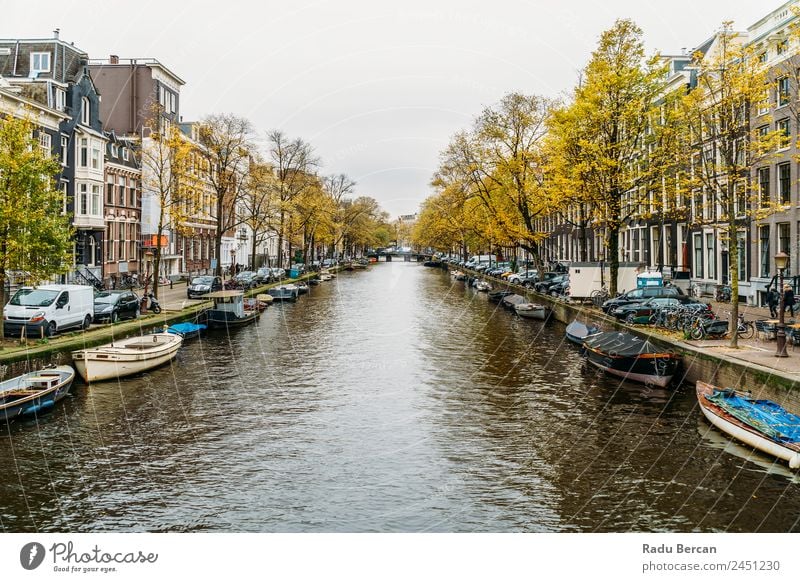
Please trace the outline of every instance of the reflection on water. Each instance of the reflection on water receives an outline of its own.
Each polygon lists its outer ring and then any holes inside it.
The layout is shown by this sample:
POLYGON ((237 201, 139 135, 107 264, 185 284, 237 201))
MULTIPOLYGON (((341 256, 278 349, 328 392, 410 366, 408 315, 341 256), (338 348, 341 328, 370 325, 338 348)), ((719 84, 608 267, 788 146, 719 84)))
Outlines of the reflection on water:
POLYGON ((797 479, 787 470, 766 470, 749 453, 735 454, 726 438, 703 423, 692 389, 654 390, 608 378, 583 363, 575 347, 565 342, 561 323, 521 320, 439 271, 407 263, 378 264, 366 272, 342 273, 295 304, 271 306, 256 326, 186 344, 173 364, 127 381, 75 386, 72 395, 44 418, 1 427, 0 528, 8 531, 797 531, 800 508, 797 479))

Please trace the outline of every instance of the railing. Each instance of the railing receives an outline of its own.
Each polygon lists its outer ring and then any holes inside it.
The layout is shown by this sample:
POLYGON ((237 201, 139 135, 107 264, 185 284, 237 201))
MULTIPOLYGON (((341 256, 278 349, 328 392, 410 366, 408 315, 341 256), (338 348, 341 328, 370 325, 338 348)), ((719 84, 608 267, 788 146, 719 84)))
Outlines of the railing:
POLYGON ((105 290, 105 285, 102 280, 95 276, 92 272, 85 268, 82 271, 79 267, 76 271, 76 279, 84 283, 84 284, 92 286, 99 291, 105 290))

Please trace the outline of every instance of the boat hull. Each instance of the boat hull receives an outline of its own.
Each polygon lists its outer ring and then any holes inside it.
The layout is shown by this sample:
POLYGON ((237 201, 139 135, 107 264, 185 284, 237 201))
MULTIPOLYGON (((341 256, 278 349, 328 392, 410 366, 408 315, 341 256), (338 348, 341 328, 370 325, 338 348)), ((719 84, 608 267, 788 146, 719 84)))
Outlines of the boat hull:
POLYGON ((680 364, 680 358, 678 354, 668 352, 646 340, 630 334, 615 332, 607 332, 588 336, 583 343, 586 357, 591 364, 610 374, 621 378, 659 387, 665 387, 670 383, 680 364))
POLYGON ((215 310, 210 310, 207 314, 207 324, 210 329, 232 329, 246 326, 258 320, 260 316, 260 311, 247 312, 244 317, 235 317, 232 313, 223 311, 219 312, 215 312, 215 310))
POLYGON ((521 317, 540 320, 545 320, 547 316, 547 309, 543 306, 538 306, 527 308, 522 305, 516 305, 515 308, 516 313, 521 317))
POLYGON ((8 388, 0 390, 0 421, 8 422, 18 418, 32 415, 49 410, 60 400, 67 395, 74 381, 75 371, 67 366, 61 366, 57 368, 30 373, 2 383, 0 386, 8 386, 8 388), (54 378, 57 374, 58 379, 53 386, 45 389, 31 390, 25 381, 26 378, 37 377, 43 375, 49 375, 54 378), (14 385, 15 381, 19 382, 15 389, 14 385))
POLYGON ((800 469, 800 445, 796 443, 781 444, 767 437, 733 416, 717 405, 707 400, 706 396, 713 394, 715 387, 698 380, 696 384, 696 391, 700 407, 704 415, 709 422, 721 431, 731 436, 737 440, 767 454, 788 462, 792 469, 800 469))
POLYGON ((600 332, 596 326, 588 326, 576 320, 568 325, 566 329, 566 338, 570 341, 582 347, 585 339, 590 336, 600 332))
MULTIPOLYGON (((83 380, 88 383, 120 378, 144 372, 162 365, 172 360, 182 344, 183 338, 178 335, 167 333, 144 337, 143 343, 147 342, 148 337, 165 336, 163 343, 155 341, 152 348, 134 350, 126 347, 134 342, 123 342, 117 345, 112 344, 92 349, 77 351, 72 354, 76 370, 83 380)), ((143 338, 133 338, 139 341, 143 338)))

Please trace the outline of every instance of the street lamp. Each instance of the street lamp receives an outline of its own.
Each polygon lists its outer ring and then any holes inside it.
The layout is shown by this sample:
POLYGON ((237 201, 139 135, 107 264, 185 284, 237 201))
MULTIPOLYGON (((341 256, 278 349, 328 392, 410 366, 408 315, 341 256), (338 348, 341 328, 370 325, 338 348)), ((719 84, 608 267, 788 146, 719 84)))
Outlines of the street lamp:
POLYGON ((235 274, 234 272, 235 262, 236 249, 231 247, 230 252, 231 257, 230 274, 231 278, 234 278, 235 274))
POLYGON ((775 255, 774 259, 776 267, 779 272, 779 291, 780 295, 779 302, 779 322, 777 327, 776 340, 777 346, 776 357, 788 357, 786 350, 786 338, 784 312, 785 307, 784 302, 784 293, 783 289, 784 281, 784 271, 788 266, 790 256, 782 251, 775 255))

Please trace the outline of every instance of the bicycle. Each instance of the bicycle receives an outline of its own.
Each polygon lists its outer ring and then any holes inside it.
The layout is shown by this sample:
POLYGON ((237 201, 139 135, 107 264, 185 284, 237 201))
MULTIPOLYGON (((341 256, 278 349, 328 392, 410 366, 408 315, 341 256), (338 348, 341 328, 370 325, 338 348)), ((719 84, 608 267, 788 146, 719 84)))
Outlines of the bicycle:
POLYGON ((604 285, 603 288, 592 291, 590 295, 590 299, 592 303, 595 307, 601 307, 603 303, 609 299, 610 295, 606 287, 604 285))

